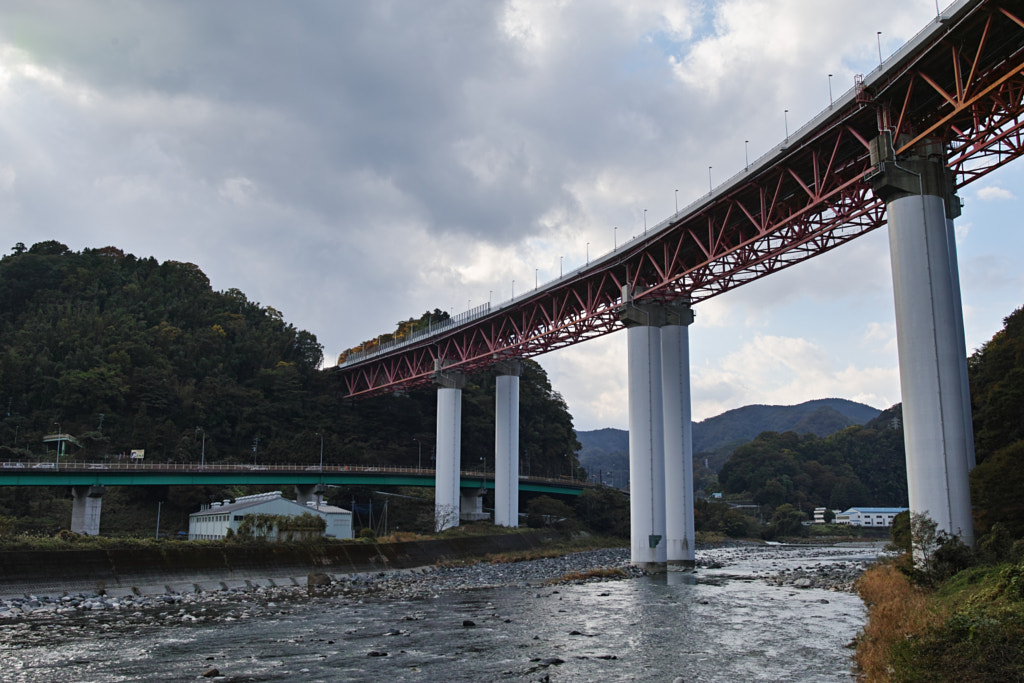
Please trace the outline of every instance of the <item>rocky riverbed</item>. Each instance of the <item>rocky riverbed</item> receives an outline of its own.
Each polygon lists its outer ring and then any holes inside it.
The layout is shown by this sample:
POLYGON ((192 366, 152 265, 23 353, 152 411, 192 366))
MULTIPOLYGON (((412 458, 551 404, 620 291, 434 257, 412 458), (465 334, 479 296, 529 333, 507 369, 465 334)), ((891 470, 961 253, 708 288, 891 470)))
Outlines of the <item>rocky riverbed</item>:
MULTIPOLYGON (((458 566, 431 566, 413 569, 343 575, 311 574, 307 585, 276 585, 273 580, 245 582, 237 587, 177 592, 153 595, 117 595, 82 593, 55 596, 29 595, 0 601, 0 625, 44 621, 79 621, 80 616, 99 628, 125 627, 135 624, 201 623, 211 621, 228 622, 288 611, 289 604, 311 600, 356 599, 369 595, 399 599, 430 598, 444 592, 505 586, 526 587, 562 582, 579 583, 616 580, 644 575, 644 571, 630 565, 627 547, 575 553, 559 557, 511 563, 481 563, 458 566)), ((718 580, 761 580, 773 585, 852 592, 854 583, 870 563, 863 559, 835 560, 835 548, 779 545, 767 547, 754 543, 732 542, 699 550, 694 576, 699 581, 703 575, 718 580), (806 561, 797 567, 784 567, 796 552, 806 561), (758 547, 757 559, 751 572, 750 556, 752 547, 758 547), (730 570, 742 561, 745 571, 738 574, 730 570)))
POLYGON ((302 585, 255 581, 194 584, 194 590, 139 595, 125 593, 8 597, 0 603, 0 677, 13 683, 42 683, 60 679, 100 683, 129 680, 215 679, 232 682, 321 681, 524 680, 682 681, 852 681, 847 645, 863 623, 864 609, 858 597, 845 592, 852 576, 877 554, 877 548, 822 548, 736 543, 698 551, 698 566, 692 571, 647 576, 629 565, 629 549, 608 549, 517 563, 427 567, 411 570, 328 576, 314 574, 302 585))
POLYGON ((704 553, 698 553, 698 566, 720 577, 744 580, 760 580, 776 586, 789 586, 802 589, 817 588, 833 591, 855 592, 855 582, 883 551, 883 543, 858 543, 839 546, 819 546, 768 544, 760 547, 754 558, 751 553, 749 547, 742 544, 733 544, 704 553), (741 565, 745 571, 741 573, 734 573, 732 569, 741 565), (799 557, 800 563, 793 567, 793 557, 799 557))

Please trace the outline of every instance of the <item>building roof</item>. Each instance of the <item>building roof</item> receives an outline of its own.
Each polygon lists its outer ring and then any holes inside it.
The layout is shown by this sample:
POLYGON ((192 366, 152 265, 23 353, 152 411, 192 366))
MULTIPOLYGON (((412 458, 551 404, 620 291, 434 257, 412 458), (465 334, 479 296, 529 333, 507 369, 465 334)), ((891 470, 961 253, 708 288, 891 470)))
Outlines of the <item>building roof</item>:
POLYGON ((351 514, 351 511, 324 503, 319 503, 315 501, 309 501, 305 504, 311 508, 323 513, 334 514, 342 513, 345 514, 351 514))
POLYGON ((208 506, 204 506, 200 511, 190 514, 190 518, 209 515, 229 514, 246 509, 258 506, 267 502, 278 500, 303 508, 305 507, 292 500, 283 498, 281 490, 271 492, 240 497, 212 503, 208 506))
POLYGON ((869 514, 897 514, 909 509, 905 507, 852 507, 839 514, 847 515, 852 513, 869 514))

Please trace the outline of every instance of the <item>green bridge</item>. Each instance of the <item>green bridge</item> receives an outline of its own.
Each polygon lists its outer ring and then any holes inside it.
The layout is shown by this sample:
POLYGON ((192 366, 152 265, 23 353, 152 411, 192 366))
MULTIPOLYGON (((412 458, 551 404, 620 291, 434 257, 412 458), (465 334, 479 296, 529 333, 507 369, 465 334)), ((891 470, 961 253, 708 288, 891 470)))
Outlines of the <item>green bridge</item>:
MULTIPOLYGON (((307 467, 292 465, 269 465, 265 466, 225 465, 115 463, 86 463, 74 462, 60 463, 0 462, 0 486, 63 486, 82 487, 174 485, 298 485, 426 486, 435 487, 435 473, 432 469, 385 467, 341 466, 307 467)), ((564 478, 519 477, 519 490, 523 492, 562 495, 579 495, 589 484, 564 478)), ((460 474, 462 488, 480 487, 494 489, 493 472, 465 471, 460 474)))

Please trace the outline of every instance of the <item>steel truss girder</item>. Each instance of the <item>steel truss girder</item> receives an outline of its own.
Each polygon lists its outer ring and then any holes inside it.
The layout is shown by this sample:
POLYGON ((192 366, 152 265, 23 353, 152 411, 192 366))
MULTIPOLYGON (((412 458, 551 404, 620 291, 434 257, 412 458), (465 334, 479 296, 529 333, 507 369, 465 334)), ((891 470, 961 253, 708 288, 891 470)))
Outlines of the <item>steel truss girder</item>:
POLYGON ((914 53, 903 57, 865 92, 830 115, 780 156, 774 166, 758 171, 662 230, 619 249, 614 260, 595 263, 566 282, 521 298, 519 302, 458 328, 337 371, 348 396, 364 396, 429 384, 437 361, 452 369, 471 373, 506 357, 531 357, 612 332, 622 327, 617 314, 624 285, 638 302, 681 299, 699 302, 829 250, 885 224, 884 206, 863 179, 871 169, 868 145, 881 129, 890 130, 901 154, 925 139, 942 139, 959 188, 1024 154, 1024 25, 1015 2, 980 0, 945 21, 945 32, 914 53))

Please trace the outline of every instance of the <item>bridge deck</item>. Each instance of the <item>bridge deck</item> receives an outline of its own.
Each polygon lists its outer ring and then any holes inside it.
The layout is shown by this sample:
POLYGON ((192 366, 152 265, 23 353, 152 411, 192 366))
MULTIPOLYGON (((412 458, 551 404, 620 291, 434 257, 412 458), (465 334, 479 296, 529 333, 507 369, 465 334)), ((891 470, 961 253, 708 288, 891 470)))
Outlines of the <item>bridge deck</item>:
MULTIPOLYGON (((54 463, 5 462, 0 465, 0 486, 68 486, 233 485, 300 485, 307 484, 397 486, 435 486, 435 472, 431 469, 376 466, 369 467, 345 465, 308 466, 290 464, 238 465, 181 463, 149 464, 124 462, 106 463, 63 462, 58 465, 54 463)), ((591 484, 564 478, 519 477, 519 491, 577 496, 591 484)), ((461 485, 494 489, 494 473, 475 471, 465 471, 460 474, 461 485)))
POLYGON ((621 329, 617 312, 625 288, 637 302, 682 299, 697 303, 830 250, 887 223, 883 202, 870 190, 870 143, 882 131, 890 132, 900 154, 922 139, 942 139, 958 189, 1024 154, 1024 17, 1019 0, 960 0, 816 117, 720 187, 630 241, 547 284, 526 291, 496 307, 482 306, 459 316, 452 324, 352 356, 334 370, 348 396, 369 395, 430 384, 437 362, 465 373, 481 369, 504 357, 531 357, 621 329))

